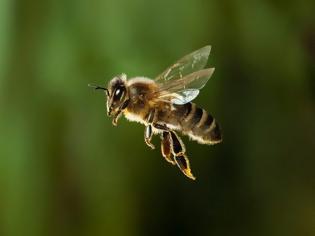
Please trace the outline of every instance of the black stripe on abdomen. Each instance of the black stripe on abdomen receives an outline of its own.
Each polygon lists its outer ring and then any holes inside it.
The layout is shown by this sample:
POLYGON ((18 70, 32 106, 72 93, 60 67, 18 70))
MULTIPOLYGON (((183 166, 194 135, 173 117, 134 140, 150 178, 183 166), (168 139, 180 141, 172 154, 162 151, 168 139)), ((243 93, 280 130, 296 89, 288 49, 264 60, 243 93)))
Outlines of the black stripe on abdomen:
POLYGON ((185 118, 191 113, 192 107, 192 103, 190 102, 188 103, 187 103, 183 105, 184 107, 184 113, 183 118, 185 118))
MULTIPOLYGON (((182 105, 174 105, 175 109, 175 113, 173 114, 177 117, 176 119, 184 134, 188 134, 192 139, 196 140, 201 143, 205 143, 210 144, 218 143, 221 139, 221 132, 219 127, 214 118, 204 110, 198 107, 193 103, 189 103, 182 105)), ((176 149, 176 144, 175 147, 176 149)))
POLYGON ((207 118, 204 124, 203 125, 205 129, 210 128, 210 127, 212 124, 214 120, 214 118, 209 114, 207 114, 207 118))
POLYGON ((212 116, 206 111, 200 108, 196 108, 194 113, 191 119, 188 123, 190 128, 192 132, 192 138, 195 139, 203 140, 203 143, 212 144, 214 144, 220 142, 222 138, 221 136, 221 132, 220 128, 218 124, 212 116))
POLYGON ((202 117, 203 113, 203 109, 197 107, 194 114, 193 115, 192 119, 191 120, 191 126, 194 126, 198 124, 202 117))

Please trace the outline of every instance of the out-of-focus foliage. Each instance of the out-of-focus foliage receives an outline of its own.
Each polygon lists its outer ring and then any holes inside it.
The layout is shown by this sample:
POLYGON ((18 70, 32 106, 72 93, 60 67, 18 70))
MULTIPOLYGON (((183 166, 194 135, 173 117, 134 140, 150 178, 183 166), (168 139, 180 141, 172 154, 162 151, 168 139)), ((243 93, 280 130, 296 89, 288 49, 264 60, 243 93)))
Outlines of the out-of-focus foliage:
MULTIPOLYGON (((179 1, 129 1, 125 0, 99 1, 30 0, 22 1, 0 0, 0 236, 27 235, 95 235, 282 235, 315 235, 315 138, 315 26, 314 1, 221 1, 217 0, 179 1), (223 127, 224 143, 214 146, 203 146, 184 138, 197 182, 192 182, 162 159, 159 149, 152 151, 143 143, 143 126, 120 119, 119 127, 112 127, 110 119, 105 116, 105 102, 103 93, 94 93, 86 84, 93 82, 105 84, 115 75, 124 72, 130 77, 140 75, 155 77, 178 58, 207 44, 213 45, 209 65, 216 67, 216 72, 196 100, 198 104, 211 112, 223 127)), ((159 139, 153 140, 157 146, 159 139)))

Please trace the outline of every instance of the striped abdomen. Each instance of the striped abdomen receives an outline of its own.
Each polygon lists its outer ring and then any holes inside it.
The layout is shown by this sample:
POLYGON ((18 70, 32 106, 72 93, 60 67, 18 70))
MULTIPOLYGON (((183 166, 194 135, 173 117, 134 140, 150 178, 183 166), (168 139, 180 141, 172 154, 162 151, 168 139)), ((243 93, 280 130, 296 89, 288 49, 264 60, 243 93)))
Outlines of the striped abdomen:
POLYGON ((188 103, 183 105, 174 105, 175 110, 173 114, 177 117, 178 124, 183 134, 190 136, 194 140, 198 141, 199 143, 206 144, 214 144, 218 143, 222 140, 220 128, 218 124, 212 116, 205 110, 196 106, 196 104, 192 103, 188 103))

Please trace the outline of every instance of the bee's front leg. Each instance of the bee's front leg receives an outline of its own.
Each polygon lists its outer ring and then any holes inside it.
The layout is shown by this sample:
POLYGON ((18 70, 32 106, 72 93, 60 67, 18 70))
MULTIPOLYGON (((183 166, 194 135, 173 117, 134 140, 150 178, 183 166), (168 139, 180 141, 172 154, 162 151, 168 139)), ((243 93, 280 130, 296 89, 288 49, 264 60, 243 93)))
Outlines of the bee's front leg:
POLYGON ((118 120, 122 114, 122 113, 126 108, 128 105, 130 101, 128 98, 121 106, 118 111, 115 115, 112 121, 112 124, 115 126, 117 126, 118 120))
POLYGON ((122 112, 120 111, 116 113, 112 121, 112 124, 115 126, 117 126, 118 120, 121 116, 122 112))

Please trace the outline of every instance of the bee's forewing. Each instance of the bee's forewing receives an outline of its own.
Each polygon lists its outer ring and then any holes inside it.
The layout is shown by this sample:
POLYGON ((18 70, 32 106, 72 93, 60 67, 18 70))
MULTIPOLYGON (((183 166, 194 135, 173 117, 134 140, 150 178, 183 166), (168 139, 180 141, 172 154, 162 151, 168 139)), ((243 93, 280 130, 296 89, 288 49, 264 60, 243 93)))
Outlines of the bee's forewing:
POLYGON ((163 72, 158 76, 154 79, 158 83, 163 83, 163 81, 174 80, 176 80, 184 77, 196 71, 198 71, 204 68, 206 64, 211 50, 211 46, 206 46, 189 54, 180 59, 175 63, 169 67, 163 72))
POLYGON ((159 85, 159 98, 164 100, 168 100, 175 104, 183 104, 187 103, 191 101, 197 97, 201 88, 203 88, 213 73, 215 68, 207 68, 209 69, 204 69, 190 74, 184 77, 177 80, 173 80, 167 81, 159 85))

